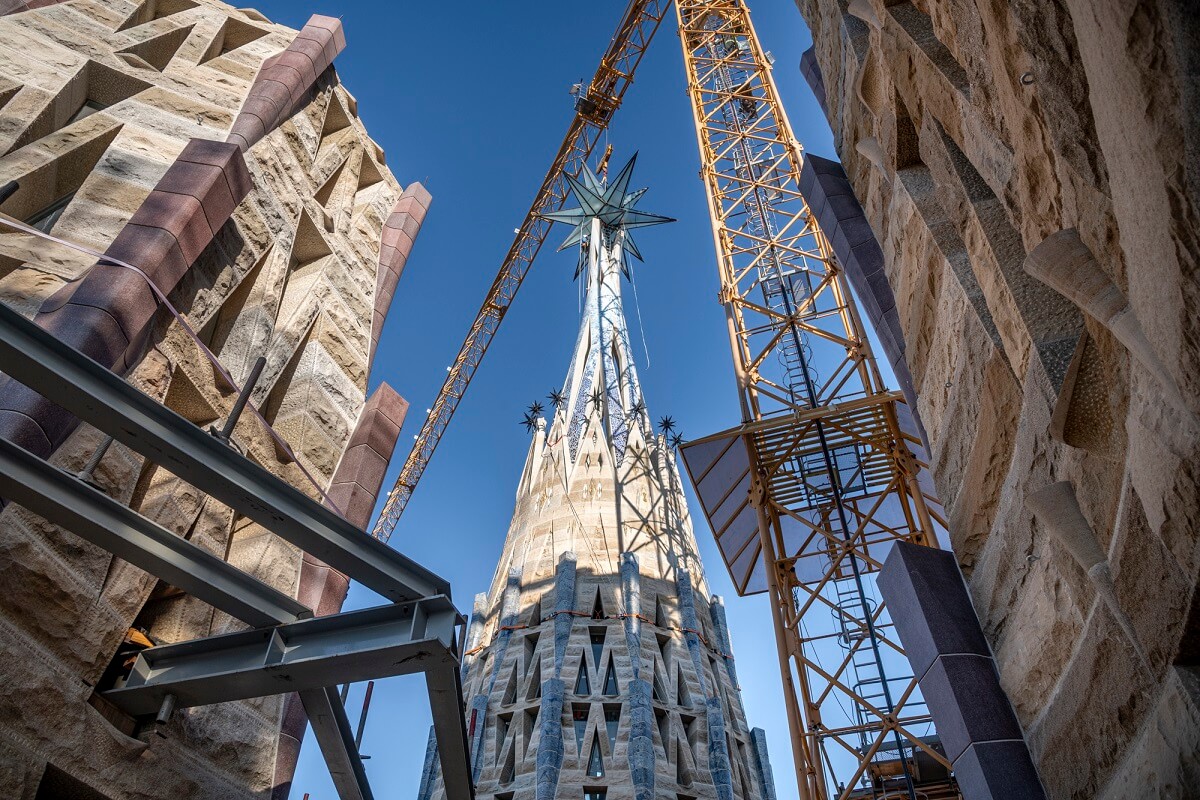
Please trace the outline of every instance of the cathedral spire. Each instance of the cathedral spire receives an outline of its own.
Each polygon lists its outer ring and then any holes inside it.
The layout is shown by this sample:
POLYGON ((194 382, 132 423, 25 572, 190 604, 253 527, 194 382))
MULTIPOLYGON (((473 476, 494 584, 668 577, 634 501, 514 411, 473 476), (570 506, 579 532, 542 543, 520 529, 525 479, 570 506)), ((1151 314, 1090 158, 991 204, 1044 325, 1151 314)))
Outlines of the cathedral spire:
POLYGON ((566 176, 567 183, 579 207, 547 214, 543 218, 572 225, 573 229, 558 250, 579 246, 576 279, 586 270, 587 296, 575 349, 549 439, 554 442, 566 435, 572 460, 578 455, 581 436, 589 425, 599 422, 617 465, 622 461, 632 426, 639 426, 648 431, 650 425, 636 374, 620 292, 620 275, 631 278, 630 258, 642 259, 630 231, 675 220, 635 208, 646 189, 629 191, 636 153, 611 181, 594 174, 584 165, 577 178, 566 176))

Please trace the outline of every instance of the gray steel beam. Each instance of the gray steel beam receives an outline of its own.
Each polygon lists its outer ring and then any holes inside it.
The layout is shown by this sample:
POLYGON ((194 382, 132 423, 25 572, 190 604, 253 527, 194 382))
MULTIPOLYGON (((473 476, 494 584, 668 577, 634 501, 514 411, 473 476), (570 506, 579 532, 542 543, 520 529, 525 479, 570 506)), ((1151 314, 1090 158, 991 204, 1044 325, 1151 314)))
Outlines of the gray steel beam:
POLYGON ((0 361, 3 371, 223 503, 394 602, 451 594, 448 582, 374 538, 151 398, 118 376, 0 303, 0 361))
POLYGON ((437 749, 442 768, 443 784, 448 800, 472 800, 475 796, 467 731, 464 722, 464 705, 460 673, 457 665, 443 665, 426 671, 427 690, 431 706, 437 749))
POLYGON ((6 440, 0 438, 0 495, 14 502, 240 620, 256 626, 273 625, 312 616, 313 612, 296 600, 276 590, 190 542, 160 526, 66 472, 6 440))
POLYGON ((335 686, 300 690, 299 695, 326 763, 340 800, 374 800, 365 772, 365 769, 354 741, 349 721, 335 686))
POLYGON ((168 694, 174 695, 176 707, 182 708, 317 688, 423 671, 438 663, 455 664, 455 629, 462 619, 448 598, 438 596, 415 601, 326 616, 146 649, 141 652, 124 687, 106 692, 104 697, 134 717, 154 714, 168 694))
POLYGON ((338 681, 350 682, 425 671, 448 800, 472 800, 474 796, 463 711, 455 628, 464 622, 448 598, 438 596, 407 603, 379 607, 142 650, 125 687, 105 692, 105 698, 133 716, 149 716, 158 711, 169 694, 176 709, 298 690, 341 800, 370 800, 371 795, 345 712, 332 684, 338 681))

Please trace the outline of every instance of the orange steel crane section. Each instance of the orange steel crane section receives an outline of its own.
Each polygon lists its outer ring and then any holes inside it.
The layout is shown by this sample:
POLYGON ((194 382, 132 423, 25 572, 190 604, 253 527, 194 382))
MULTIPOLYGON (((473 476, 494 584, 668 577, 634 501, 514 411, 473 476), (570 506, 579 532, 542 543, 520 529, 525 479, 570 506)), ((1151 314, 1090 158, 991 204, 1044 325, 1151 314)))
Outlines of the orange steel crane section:
POLYGON ((541 215, 561 209, 568 192, 564 175, 576 175, 592 153, 632 81, 636 69, 668 9, 669 0, 631 0, 591 82, 579 89, 573 118, 562 143, 509 250, 459 352, 452 365, 377 520, 371 535, 387 542, 513 300, 553 224, 541 215))
POLYGON ((793 745, 800 799, 889 797, 910 800, 959 797, 929 715, 873 579, 892 543, 902 541, 937 547, 939 506, 920 486, 919 438, 901 422, 908 418, 901 393, 885 388, 841 269, 799 188, 804 157, 777 94, 768 54, 763 51, 744 0, 676 0, 676 10, 721 283, 721 292, 743 417, 741 426, 685 445, 680 451, 739 594, 768 593, 793 745))

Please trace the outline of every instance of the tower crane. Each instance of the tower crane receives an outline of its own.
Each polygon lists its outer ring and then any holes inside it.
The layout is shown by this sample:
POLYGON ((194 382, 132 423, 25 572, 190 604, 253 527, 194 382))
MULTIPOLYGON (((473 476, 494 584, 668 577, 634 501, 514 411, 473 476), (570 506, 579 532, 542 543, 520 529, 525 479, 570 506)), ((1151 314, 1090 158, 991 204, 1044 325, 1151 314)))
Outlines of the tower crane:
MULTIPOLYGON (((689 442, 681 451, 695 485, 718 485, 717 498, 698 491, 739 595, 766 592, 770 603, 801 800, 880 798, 947 800, 961 797, 873 579, 892 541, 937 546, 937 531, 946 527, 937 500, 921 488, 920 438, 907 430, 903 394, 885 388, 840 266, 799 189, 804 156, 778 97, 769 62, 751 24, 745 0, 676 0, 675 9, 712 228, 742 421, 737 428, 689 442), (731 480, 705 481, 725 473, 731 480)), ((575 175, 587 161, 633 80, 634 72, 667 11, 670 0, 631 0, 593 78, 578 89, 574 118, 380 514, 372 535, 387 541, 549 230, 546 214, 561 208, 567 192, 565 175, 575 175)))

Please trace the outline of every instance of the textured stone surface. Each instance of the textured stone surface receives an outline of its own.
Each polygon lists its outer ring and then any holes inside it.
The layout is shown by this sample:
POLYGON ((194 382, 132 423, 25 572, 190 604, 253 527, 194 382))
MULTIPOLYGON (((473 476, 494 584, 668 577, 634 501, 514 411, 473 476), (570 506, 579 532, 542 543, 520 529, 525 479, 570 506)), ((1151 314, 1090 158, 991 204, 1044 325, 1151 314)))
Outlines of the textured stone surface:
POLYGON ((949 516, 952 542, 1001 676, 1031 746, 1049 798, 1119 797, 1138 779, 1137 796, 1177 796, 1191 756, 1177 716, 1162 724, 1171 734, 1146 736, 1164 717, 1156 701, 1174 680, 1171 662, 1186 650, 1185 626, 1200 573, 1200 514, 1196 388, 1200 383, 1200 281, 1200 183, 1194 78, 1200 25, 1190 5, 1172 0, 985 3, 978 0, 918 0, 901 2, 796 0, 815 42, 800 68, 826 107, 839 157, 880 245, 930 450, 931 470, 949 516), (1025 496, 1058 481, 1070 481, 1111 570, 1120 611, 1127 616, 1150 662, 1143 668, 1117 620, 1075 559, 1024 507, 1025 496), (1128 302, 1125 320, 1099 319, 1088 307, 1094 292, 1069 296, 1025 272, 1026 258, 1046 241, 1047 272, 1080 263, 1128 302))
MULTIPOLYGON (((242 414, 233 440, 252 459, 319 500, 303 466, 358 525, 365 525, 404 416, 406 403, 386 386, 365 398, 382 231, 403 192, 379 157, 333 70, 324 69, 260 143, 244 152, 224 139, 263 64, 297 42, 296 32, 212 0, 136 3, 129 0, 76 0, 0 17, 0 85, 22 87, 0 110, 0 182, 19 180, 22 188, 0 210, 27 221, 55 201, 70 198, 52 234, 143 266, 238 383, 261 354, 268 364, 251 400, 293 449, 299 462, 285 459, 252 413, 242 414), (104 108, 73 121, 85 101, 104 108)), ((88 703, 130 625, 140 626, 159 642, 179 641, 242 628, 241 624, 11 504, 0 513, 0 633, 4 650, 28 654, 0 696, 0 797, 33 797, 48 763, 113 798, 210 797, 253 798, 287 794, 289 774, 276 766, 294 764, 303 727, 302 709, 278 696, 181 712, 157 734, 88 703)), ((71 249, 8 233, 0 237, 0 298, 30 317, 78 306, 77 324, 59 326, 65 339, 76 346, 104 349, 137 387, 202 427, 224 420, 235 397, 181 326, 158 310, 143 281, 71 249)), ((250 574, 328 614, 340 604, 346 578, 306 559, 295 548, 120 445, 112 446, 93 475, 109 494, 250 574)), ((31 442, 67 470, 81 470, 103 437, 89 426, 78 426, 57 449, 49 436, 31 442)), ((338 26, 328 21, 301 50, 342 46, 338 26)), ((0 391, 5 407, 23 388, 6 384, 0 391)))

